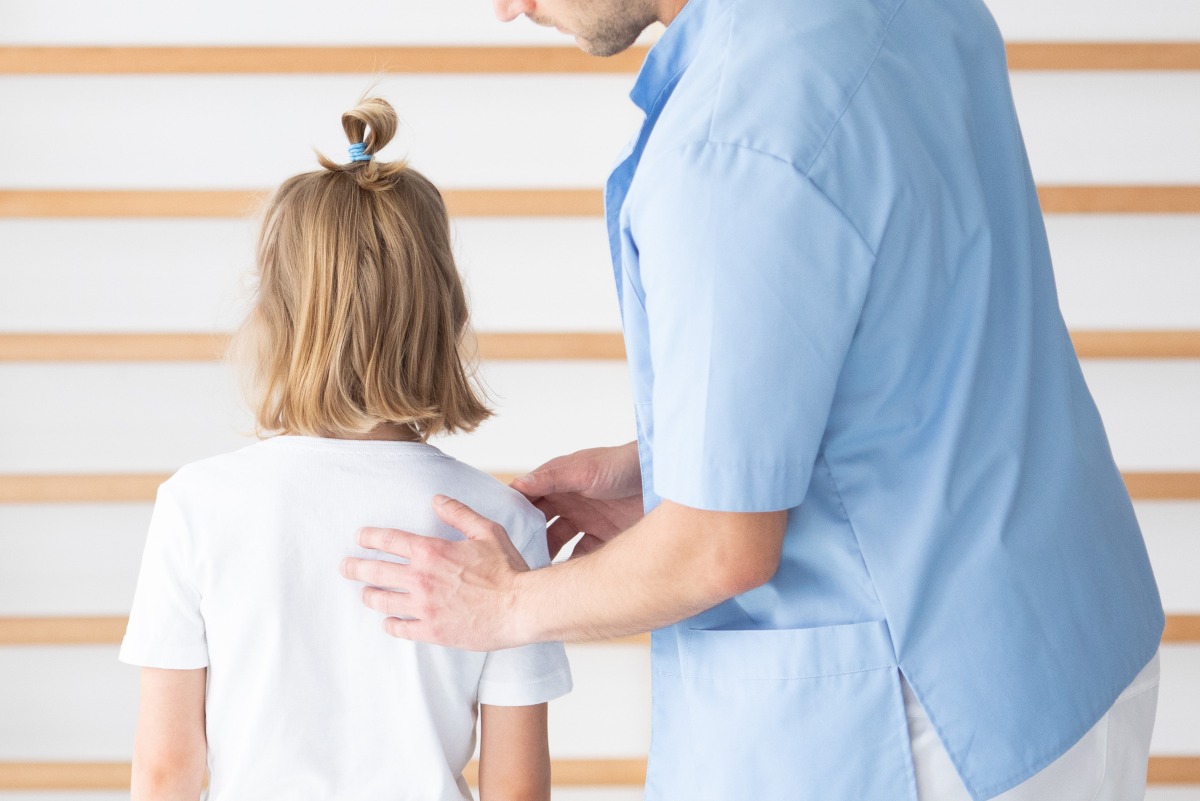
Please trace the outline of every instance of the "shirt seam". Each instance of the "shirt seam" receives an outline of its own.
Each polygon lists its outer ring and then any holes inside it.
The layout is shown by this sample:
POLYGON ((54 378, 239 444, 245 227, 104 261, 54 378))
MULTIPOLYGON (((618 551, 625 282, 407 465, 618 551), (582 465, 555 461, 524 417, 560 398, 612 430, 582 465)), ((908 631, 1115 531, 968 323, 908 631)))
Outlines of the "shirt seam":
POLYGON ((787 166, 801 178, 828 203, 854 233, 859 242, 868 252, 873 260, 879 258, 876 249, 871 246, 860 229, 846 213, 816 182, 813 178, 794 161, 770 151, 740 143, 708 138, 701 140, 694 140, 674 147, 656 155, 648 161, 642 161, 639 165, 638 172, 645 170, 651 173, 660 166, 667 156, 679 154, 691 149, 716 148, 729 148, 753 154, 787 166))
POLYGON ((846 100, 843 106, 830 126, 826 134, 817 147, 803 172, 807 176, 826 148, 830 140, 839 127, 842 120, 856 98, 860 90, 870 75, 886 42, 892 24, 897 14, 906 4, 907 0, 901 0, 892 11, 885 22, 877 45, 866 68, 846 100))

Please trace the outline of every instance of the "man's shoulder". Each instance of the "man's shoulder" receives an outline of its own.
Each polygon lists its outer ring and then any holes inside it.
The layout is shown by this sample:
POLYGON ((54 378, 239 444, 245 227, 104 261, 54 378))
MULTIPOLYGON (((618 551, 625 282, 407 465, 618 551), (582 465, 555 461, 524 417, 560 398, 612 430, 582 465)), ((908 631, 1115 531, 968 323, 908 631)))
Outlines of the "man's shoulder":
POLYGON ((722 14, 716 15, 701 47, 679 81, 657 125, 645 158, 649 160, 695 146, 732 145, 767 154, 804 170, 816 156, 872 65, 897 2, 893 0, 820 0, 803 3, 750 0, 723 0, 722 14))

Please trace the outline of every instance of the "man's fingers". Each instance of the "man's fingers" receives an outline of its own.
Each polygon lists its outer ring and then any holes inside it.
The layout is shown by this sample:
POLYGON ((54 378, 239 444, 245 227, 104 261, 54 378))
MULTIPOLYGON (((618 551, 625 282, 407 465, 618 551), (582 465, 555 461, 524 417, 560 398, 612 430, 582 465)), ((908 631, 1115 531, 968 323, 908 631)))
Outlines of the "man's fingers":
POLYGON ((413 618, 417 617, 417 605, 409 593, 391 591, 371 586, 367 586, 362 589, 362 601, 365 606, 390 616, 413 618))
POLYGON ((590 534, 585 534, 576 545, 572 553, 572 558, 594 552, 604 545, 605 541, 590 534))
POLYGON ((419 535, 397 529, 365 527, 358 530, 358 542, 360 546, 393 554, 407 559, 411 559, 414 541, 419 539, 419 535))
POLYGON ((340 562, 339 570, 342 576, 348 579, 362 582, 379 587, 404 588, 406 566, 398 563, 392 562, 347 557, 340 562))
POLYGON ((432 635, 428 625, 422 621, 395 617, 388 617, 383 620, 383 628, 388 635, 396 638, 419 642, 432 642, 432 635))
POLYGON ((571 457, 559 457, 540 466, 533 471, 512 481, 509 486, 531 499, 558 493, 583 491, 587 485, 582 471, 574 468, 568 463, 563 463, 571 457))
POLYGON ((561 517, 547 528, 547 540, 549 552, 553 557, 573 538, 578 534, 578 528, 561 517))
POLYGON ((433 506, 435 513, 442 521, 456 529, 472 540, 506 538, 503 527, 478 513, 460 501, 438 494, 433 500, 433 506))

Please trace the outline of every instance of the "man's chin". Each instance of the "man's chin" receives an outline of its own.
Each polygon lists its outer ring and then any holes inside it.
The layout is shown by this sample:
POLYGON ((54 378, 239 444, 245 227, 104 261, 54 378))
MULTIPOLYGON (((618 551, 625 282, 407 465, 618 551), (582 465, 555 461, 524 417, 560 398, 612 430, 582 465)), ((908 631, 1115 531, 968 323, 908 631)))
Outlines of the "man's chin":
POLYGON ((579 35, 573 35, 574 40, 577 47, 589 55, 599 57, 609 57, 614 56, 629 49, 633 44, 617 45, 611 42, 596 42, 592 40, 586 39, 579 35))

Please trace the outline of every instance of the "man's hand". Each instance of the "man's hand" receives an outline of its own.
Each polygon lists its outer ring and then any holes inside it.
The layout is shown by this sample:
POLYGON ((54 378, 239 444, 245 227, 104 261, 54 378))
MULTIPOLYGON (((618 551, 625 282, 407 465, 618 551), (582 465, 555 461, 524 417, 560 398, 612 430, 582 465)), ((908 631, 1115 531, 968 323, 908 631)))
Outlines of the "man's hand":
POLYGON ((393 529, 365 528, 358 532, 359 545, 408 559, 408 564, 351 558, 343 560, 340 573, 346 578, 367 583, 362 596, 364 605, 388 615, 383 626, 391 636, 479 651, 497 650, 528 642, 515 611, 515 582, 529 568, 503 528, 458 501, 437 495, 432 503, 439 519, 466 535, 465 541, 448 541, 393 529))
POLYGON ((573 550, 573 556, 592 552, 640 520, 644 512, 637 444, 632 442, 622 446, 584 450, 554 459, 512 482, 511 486, 526 496, 552 521, 547 533, 550 555, 556 555, 565 544, 582 531, 585 535, 573 550))

